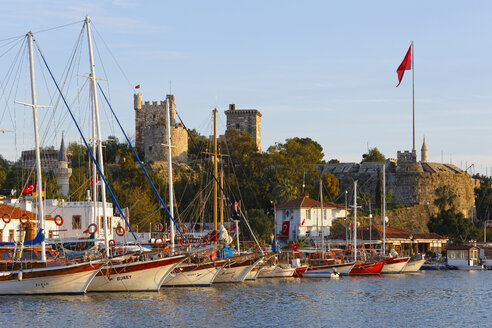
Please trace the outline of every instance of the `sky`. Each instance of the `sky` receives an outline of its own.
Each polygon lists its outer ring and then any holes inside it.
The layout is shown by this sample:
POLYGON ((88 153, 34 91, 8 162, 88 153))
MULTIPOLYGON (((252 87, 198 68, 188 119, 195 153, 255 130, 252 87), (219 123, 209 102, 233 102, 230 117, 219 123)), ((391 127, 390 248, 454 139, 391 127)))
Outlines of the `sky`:
MULTIPOLYGON (((492 51, 492 39, 487 36, 492 29, 492 3, 485 1, 414 1, 410 2, 382 1, 140 1, 125 0, 43 1, 1 0, 0 17, 2 21, 1 41, 33 31, 35 39, 57 77, 62 76, 80 33, 85 15, 90 15, 94 29, 96 71, 109 95, 113 106, 129 135, 134 136, 133 86, 140 84, 144 101, 162 101, 169 92, 174 93, 178 113, 187 127, 196 129, 203 135, 211 135, 211 111, 216 106, 219 111, 219 132, 224 133, 226 120, 224 112, 232 102, 240 109, 255 108, 262 113, 262 150, 293 137, 309 137, 321 144, 326 160, 335 158, 342 162, 359 162, 369 147, 376 147, 387 157, 396 158, 397 151, 412 150, 412 73, 407 71, 399 88, 396 70, 414 40, 416 133, 416 148, 419 155, 424 135, 429 151, 429 161, 452 163, 472 173, 492 174, 492 66, 488 65, 492 51)), ((11 161, 18 158, 21 150, 32 148, 32 115, 29 108, 12 104, 10 99, 0 101, 0 129, 17 132, 0 134, 0 154, 11 161)), ((62 105, 55 109, 39 109, 44 146, 59 146, 62 130, 67 142, 81 142, 62 105)), ((53 89, 46 81, 49 77, 37 67, 40 87, 52 88, 51 93, 41 91, 38 103, 53 103, 53 89)), ((102 120, 103 135, 121 135, 103 107, 102 120)), ((15 100, 30 99, 28 84, 24 81, 16 87, 15 100)), ((8 64, 5 56, 0 61, 0 79, 4 96, 8 64)), ((87 59, 78 59, 77 74, 89 74, 87 59)), ((83 105, 78 108, 83 127, 88 125, 89 117, 83 105)), ((85 77, 72 78, 72 91, 83 87, 85 77)), ((71 96, 70 102, 74 105, 85 102, 71 96)))

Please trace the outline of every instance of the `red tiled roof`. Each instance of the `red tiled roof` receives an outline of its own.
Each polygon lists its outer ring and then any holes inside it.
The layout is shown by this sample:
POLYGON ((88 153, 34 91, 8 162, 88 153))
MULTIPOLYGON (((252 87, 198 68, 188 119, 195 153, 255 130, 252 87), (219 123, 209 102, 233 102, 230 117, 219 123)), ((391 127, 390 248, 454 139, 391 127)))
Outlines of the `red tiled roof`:
POLYGON ((477 246, 467 245, 449 245, 448 247, 447 245, 447 250, 468 250, 474 247, 475 248, 481 248, 477 246))
MULTIPOLYGON (((287 209, 308 208, 316 208, 321 207, 321 203, 319 201, 312 199, 307 196, 303 197, 301 197, 287 202, 283 204, 278 206, 278 209, 287 209)), ((345 207, 341 205, 335 203, 329 202, 325 203, 323 203, 323 207, 326 208, 334 208, 345 209, 345 207)))

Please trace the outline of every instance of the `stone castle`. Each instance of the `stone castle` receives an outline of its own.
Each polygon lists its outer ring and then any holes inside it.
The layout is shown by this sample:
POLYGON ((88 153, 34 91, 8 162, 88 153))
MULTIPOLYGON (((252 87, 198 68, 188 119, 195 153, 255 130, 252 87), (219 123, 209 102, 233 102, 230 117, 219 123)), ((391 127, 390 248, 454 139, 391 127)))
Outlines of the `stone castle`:
POLYGON ((174 95, 166 95, 166 100, 158 102, 154 100, 151 104, 149 101, 142 103, 142 94, 134 94, 134 104, 135 112, 136 146, 139 151, 143 153, 146 162, 152 161, 159 162, 167 161, 167 149, 165 145, 167 144, 166 117, 166 103, 168 103, 171 112, 170 119, 171 132, 172 156, 173 162, 186 162, 188 159, 188 135, 186 130, 181 123, 176 123, 176 105, 174 99, 174 95))
POLYGON ((261 120, 262 114, 256 109, 237 109, 237 106, 234 104, 230 104, 229 109, 224 112, 227 118, 226 129, 229 130, 236 130, 243 131, 251 135, 256 145, 259 152, 261 152, 261 120))
POLYGON ((392 192, 392 204, 403 204, 425 208, 426 215, 429 216, 437 213, 438 209, 434 202, 437 197, 436 189, 442 186, 449 186, 457 195, 456 208, 467 217, 472 217, 475 203, 474 188, 478 187, 477 182, 466 172, 451 164, 432 163, 427 161, 427 146, 424 139, 421 151, 421 161, 417 162, 417 155, 415 151, 398 151, 396 160, 392 159, 382 162, 342 163, 323 165, 322 173, 330 173, 337 177, 340 183, 340 191, 352 190, 354 180, 358 180, 358 189, 362 192, 370 194, 372 203, 375 203, 375 192, 378 179, 378 168, 381 172, 385 164, 386 178, 386 190, 392 192))

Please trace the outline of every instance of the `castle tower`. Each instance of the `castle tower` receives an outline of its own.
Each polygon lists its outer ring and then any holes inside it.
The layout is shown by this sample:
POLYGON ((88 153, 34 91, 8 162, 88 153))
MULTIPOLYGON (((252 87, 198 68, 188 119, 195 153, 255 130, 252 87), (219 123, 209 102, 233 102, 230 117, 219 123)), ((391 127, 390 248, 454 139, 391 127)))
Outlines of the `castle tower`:
POLYGON ((227 117, 226 130, 236 130, 243 131, 251 135, 259 151, 261 151, 261 120, 262 114, 256 109, 237 109, 236 104, 229 104, 229 110, 225 111, 226 117, 227 117))
POLYGON ((171 140, 173 146, 172 151, 172 155, 173 161, 180 162, 186 162, 188 158, 188 138, 187 133, 182 124, 176 122, 176 107, 174 95, 166 95, 166 100, 158 102, 156 101, 142 103, 142 94, 134 94, 135 122, 135 143, 136 147, 144 156, 146 162, 153 161, 167 161, 167 151, 163 145, 166 144, 166 102, 169 103, 170 110, 171 140))
POLYGON ((68 167, 68 158, 66 148, 65 149, 63 134, 62 137, 59 153, 58 160, 58 166, 55 170, 55 174, 57 179, 57 184, 59 187, 59 193, 67 197, 69 196, 69 180, 72 173, 72 169, 68 167))
POLYGON ((425 140, 425 136, 424 135, 423 142, 421 149, 421 161, 422 163, 426 163, 428 160, 428 151, 425 140))

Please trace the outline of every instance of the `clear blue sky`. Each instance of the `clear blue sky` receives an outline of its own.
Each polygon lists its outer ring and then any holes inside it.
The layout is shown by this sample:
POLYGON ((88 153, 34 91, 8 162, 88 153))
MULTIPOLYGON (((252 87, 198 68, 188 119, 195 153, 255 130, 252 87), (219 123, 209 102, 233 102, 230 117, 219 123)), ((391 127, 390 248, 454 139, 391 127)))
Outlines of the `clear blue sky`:
MULTIPOLYGON (((407 71, 400 87, 396 88, 397 78, 396 70, 413 39, 415 46, 416 137, 418 154, 425 134, 429 151, 429 161, 450 162, 462 167, 474 163, 476 172, 483 173, 492 166, 492 67, 490 63, 492 40, 488 35, 492 29, 492 5, 486 1, 463 2, 459 1, 214 1, 16 1, 3 0, 0 4, 2 27, 0 39, 83 20, 87 13, 131 83, 116 68, 95 63, 99 73, 109 80, 113 103, 129 134, 134 135, 133 85, 140 84, 144 100, 163 100, 171 82, 179 113, 187 126, 208 135, 211 109, 218 107, 222 133, 225 125, 224 111, 231 102, 241 108, 256 108, 262 112, 262 146, 265 150, 271 145, 291 137, 309 137, 322 144, 326 160, 336 158, 344 162, 358 162, 367 148, 376 146, 388 157, 395 158, 397 150, 409 150, 412 146, 411 114, 412 108, 411 72, 407 71)), ((78 24, 34 35, 59 76, 64 68, 82 25, 78 24)), ((27 110, 13 106, 16 112, 17 147, 31 147, 30 139, 21 130, 31 119, 27 110)), ((14 159, 11 134, 0 134, 0 151, 5 158, 14 159)), ((58 126, 65 131, 68 141, 80 141, 68 120, 58 126)), ((116 127, 108 123, 103 126, 103 135, 116 134, 116 127)), ((58 146, 60 134, 57 127, 56 136, 45 140, 45 144, 58 146)), ((0 129, 12 129, 12 123, 5 119, 0 123, 0 129)), ((98 49, 105 53, 105 45, 99 38, 98 49)), ((77 73, 87 74, 88 68, 77 73)))

